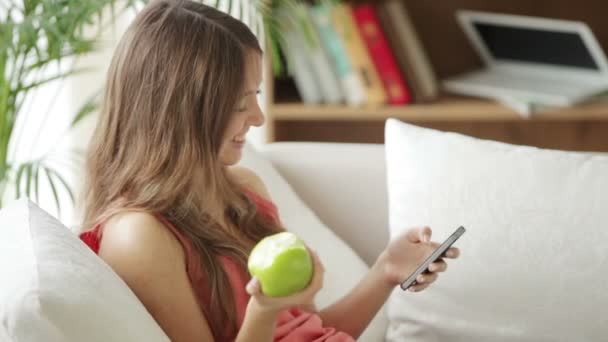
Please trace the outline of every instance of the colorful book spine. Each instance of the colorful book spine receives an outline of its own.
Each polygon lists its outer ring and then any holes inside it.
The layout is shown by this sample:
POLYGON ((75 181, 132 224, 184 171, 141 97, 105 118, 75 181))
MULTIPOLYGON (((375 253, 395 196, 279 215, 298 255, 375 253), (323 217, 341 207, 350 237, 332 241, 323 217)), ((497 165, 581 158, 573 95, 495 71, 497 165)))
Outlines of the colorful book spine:
POLYGON ((340 82, 347 104, 353 106, 362 106, 366 101, 365 92, 362 81, 357 73, 353 68, 348 54, 332 23, 331 14, 333 6, 326 3, 310 7, 311 18, 319 34, 320 40, 328 55, 334 70, 340 82))
POLYGON ((285 45, 285 49, 282 50, 287 60, 289 73, 293 76, 295 83, 303 103, 308 104, 317 104, 322 102, 323 98, 319 81, 315 76, 315 71, 310 56, 306 50, 306 43, 301 30, 296 23, 284 9, 280 9, 277 13, 277 21, 282 28, 285 45))
POLYGON ((411 103, 411 95, 393 54, 383 32, 378 20, 374 7, 368 3, 362 5, 356 5, 353 9, 354 18, 357 23, 360 32, 365 42, 369 52, 381 78, 388 96, 388 103, 395 105, 401 105, 411 103))
POLYGON ((438 95, 438 87, 436 77, 429 59, 421 42, 405 5, 402 0, 387 0, 377 6, 377 13, 385 31, 387 37, 402 71, 407 79, 410 90, 413 90, 414 96, 417 101, 424 102, 432 101, 436 99, 438 95))
POLYGON ((350 58, 354 71, 358 72, 364 88, 368 105, 384 105, 387 101, 387 97, 381 80, 358 29, 353 17, 352 7, 347 4, 337 4, 332 11, 332 21, 335 29, 342 41, 350 58))
POLYGON ((305 50, 312 64, 315 76, 318 81, 322 96, 325 102, 329 104, 338 104, 343 101, 344 95, 338 79, 333 70, 331 63, 322 46, 319 36, 314 27, 307 6, 302 3, 297 3, 289 9, 293 11, 294 18, 303 36, 305 50))

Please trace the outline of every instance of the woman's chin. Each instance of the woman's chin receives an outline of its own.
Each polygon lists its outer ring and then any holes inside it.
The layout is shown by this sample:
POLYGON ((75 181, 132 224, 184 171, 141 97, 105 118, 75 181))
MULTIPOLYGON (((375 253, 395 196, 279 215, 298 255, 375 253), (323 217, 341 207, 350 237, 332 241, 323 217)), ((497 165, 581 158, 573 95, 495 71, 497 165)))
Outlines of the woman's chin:
POLYGON ((231 140, 229 143, 223 146, 220 159, 223 164, 227 166, 233 165, 238 163, 241 159, 245 144, 245 141, 237 143, 231 140))
POLYGON ((227 166, 235 165, 236 164, 241 160, 242 156, 242 150, 234 151, 233 150, 228 153, 224 154, 221 160, 224 165, 227 166))

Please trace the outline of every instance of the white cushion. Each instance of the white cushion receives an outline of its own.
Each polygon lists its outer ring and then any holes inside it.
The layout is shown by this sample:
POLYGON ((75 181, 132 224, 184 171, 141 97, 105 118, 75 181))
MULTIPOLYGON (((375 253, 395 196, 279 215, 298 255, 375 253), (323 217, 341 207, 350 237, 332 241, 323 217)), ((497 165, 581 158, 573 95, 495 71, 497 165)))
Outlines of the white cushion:
POLYGON ((442 241, 461 224, 468 230, 456 244, 462 251, 462 258, 449 262, 448 272, 440 276, 437 282, 421 293, 395 291, 389 300, 389 323, 388 341, 601 341, 608 336, 607 310, 608 306, 608 256, 606 223, 608 219, 608 156, 540 149, 480 140, 461 135, 421 128, 390 119, 386 126, 387 177, 389 196, 389 223, 392 236, 411 226, 430 225, 434 232, 433 240, 442 241))
MULTIPOLYGON (((317 308, 321 309, 334 302, 349 292, 367 272, 368 268, 358 255, 326 226, 319 219, 304 203, 269 161, 251 146, 247 145, 245 149, 243 158, 240 164, 252 170, 262 178, 274 202, 278 207, 281 221, 286 228, 299 236, 318 253, 325 268, 324 286, 317 296, 316 300, 317 308)), ((383 341, 386 330, 386 320, 382 311, 371 323, 359 340, 364 341, 383 341)), ((306 159, 311 156, 301 156, 306 159)))
POLYGON ((58 221, 28 200, 23 199, 12 203, 0 211, 0 341, 100 341, 170 341, 125 283, 75 235, 58 221))
POLYGON ((298 195, 332 231, 346 242, 368 265, 372 265, 385 246, 388 239, 388 217, 384 144, 323 143, 301 142, 276 142, 263 147, 261 151, 265 157, 269 159, 298 195), (302 156, 315 156, 306 158, 302 156))

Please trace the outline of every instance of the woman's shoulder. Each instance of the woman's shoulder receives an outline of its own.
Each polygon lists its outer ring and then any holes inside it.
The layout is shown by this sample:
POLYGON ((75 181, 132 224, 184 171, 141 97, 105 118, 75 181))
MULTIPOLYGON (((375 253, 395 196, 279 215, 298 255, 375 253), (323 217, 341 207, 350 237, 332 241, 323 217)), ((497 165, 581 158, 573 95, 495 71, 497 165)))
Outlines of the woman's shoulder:
POLYGON ((239 165, 235 165, 228 168, 229 172, 236 181, 243 186, 261 196, 268 201, 272 201, 268 190, 261 177, 252 170, 248 168, 239 165))
POLYGON ((268 191, 262 179, 253 171, 247 168, 239 166, 232 166, 229 170, 233 176, 244 188, 248 195, 256 204, 260 211, 278 223, 280 223, 280 220, 278 208, 272 200, 268 191))
POLYGON ((174 340, 212 340, 211 331, 201 307, 199 307, 195 290, 190 282, 187 272, 185 252, 168 224, 154 214, 142 212, 126 212, 115 215, 104 224, 103 238, 99 254, 126 283, 167 334, 174 340))
POLYGON ((103 234, 99 251, 100 256, 111 264, 116 263, 123 264, 127 268, 129 263, 136 263, 142 267, 149 265, 153 267, 163 266, 156 263, 170 261, 174 263, 184 260, 184 252, 178 240, 166 225, 154 214, 138 211, 126 211, 115 215, 104 223, 103 234))

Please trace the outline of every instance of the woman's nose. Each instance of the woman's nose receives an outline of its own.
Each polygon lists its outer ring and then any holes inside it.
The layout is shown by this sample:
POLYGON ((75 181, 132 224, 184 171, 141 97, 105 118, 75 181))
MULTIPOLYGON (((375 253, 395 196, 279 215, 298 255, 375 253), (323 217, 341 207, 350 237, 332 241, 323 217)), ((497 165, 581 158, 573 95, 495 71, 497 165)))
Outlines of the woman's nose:
POLYGON ((256 106, 256 110, 254 110, 251 114, 249 121, 250 121, 251 125, 258 127, 263 125, 265 121, 265 117, 264 114, 259 106, 256 106))

